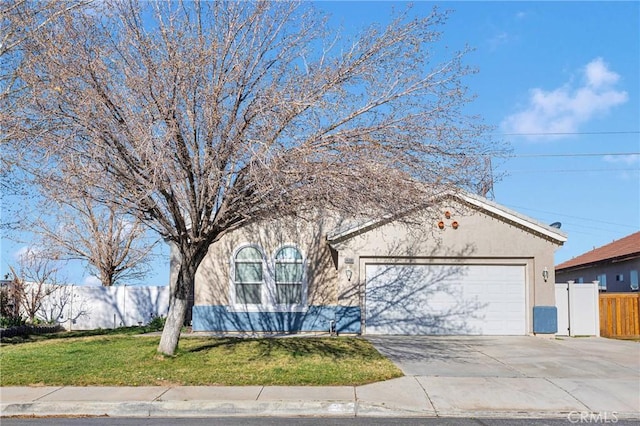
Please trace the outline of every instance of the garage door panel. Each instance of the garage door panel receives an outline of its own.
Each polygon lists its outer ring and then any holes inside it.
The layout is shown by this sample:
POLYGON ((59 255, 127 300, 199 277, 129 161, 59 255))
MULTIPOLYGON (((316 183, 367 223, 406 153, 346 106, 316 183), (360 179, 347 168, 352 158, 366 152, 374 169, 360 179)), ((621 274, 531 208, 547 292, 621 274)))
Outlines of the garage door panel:
POLYGON ((519 334, 525 334, 525 295, 523 266, 483 265, 367 265, 366 270, 367 275, 365 321, 367 334, 519 334))

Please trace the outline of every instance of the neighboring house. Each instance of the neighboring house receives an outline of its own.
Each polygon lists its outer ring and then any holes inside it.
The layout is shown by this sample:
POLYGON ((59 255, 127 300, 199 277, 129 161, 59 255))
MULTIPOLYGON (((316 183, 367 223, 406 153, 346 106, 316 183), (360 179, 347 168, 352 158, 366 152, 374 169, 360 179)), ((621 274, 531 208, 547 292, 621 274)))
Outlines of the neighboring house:
POLYGON ((423 210, 405 216, 355 224, 320 215, 311 220, 289 219, 245 227, 225 236, 211 246, 196 275, 192 325, 194 331, 255 333, 328 332, 367 334, 390 334, 517 335, 555 333, 557 328, 553 269, 554 251, 566 241, 566 236, 557 229, 544 225, 481 197, 458 192, 444 197, 423 210))
POLYGON ((640 231, 598 248, 592 250, 556 266, 555 269, 557 282, 564 282, 573 281, 577 283, 599 281, 600 290, 610 292, 625 292, 638 291, 639 285, 640 257, 640 231))

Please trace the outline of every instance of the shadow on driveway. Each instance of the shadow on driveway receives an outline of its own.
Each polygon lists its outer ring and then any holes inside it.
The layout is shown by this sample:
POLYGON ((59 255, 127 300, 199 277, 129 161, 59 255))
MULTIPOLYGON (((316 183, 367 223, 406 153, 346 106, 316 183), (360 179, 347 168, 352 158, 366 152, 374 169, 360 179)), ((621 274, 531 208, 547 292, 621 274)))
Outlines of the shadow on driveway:
POLYGON ((376 336, 367 338, 376 348, 380 352, 393 362, 408 376, 428 376, 475 377, 523 377, 522 374, 492 357, 485 354, 486 350, 495 344, 495 337, 438 336, 376 336))

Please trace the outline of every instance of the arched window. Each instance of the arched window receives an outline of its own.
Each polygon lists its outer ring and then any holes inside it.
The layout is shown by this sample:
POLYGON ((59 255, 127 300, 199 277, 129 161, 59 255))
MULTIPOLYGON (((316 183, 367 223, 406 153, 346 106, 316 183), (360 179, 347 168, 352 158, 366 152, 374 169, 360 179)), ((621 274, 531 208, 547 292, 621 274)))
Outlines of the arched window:
POLYGON ((249 246, 241 249, 237 252, 234 260, 235 268, 234 282, 235 288, 235 302, 239 304, 262 304, 262 288, 264 284, 263 261, 263 256, 260 250, 254 247, 249 246))
POLYGON ((287 246, 278 250, 275 256, 275 273, 276 295, 276 303, 282 305, 293 305, 302 304, 304 267, 302 254, 296 247, 287 246))

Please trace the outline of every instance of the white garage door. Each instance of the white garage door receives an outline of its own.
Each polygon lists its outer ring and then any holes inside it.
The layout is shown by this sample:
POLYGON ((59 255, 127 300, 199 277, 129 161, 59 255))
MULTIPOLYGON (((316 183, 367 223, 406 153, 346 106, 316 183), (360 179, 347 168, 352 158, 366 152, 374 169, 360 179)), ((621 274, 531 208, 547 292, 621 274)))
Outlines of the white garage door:
POLYGON ((366 270, 365 333, 370 334, 392 334, 415 335, 443 334, 456 335, 525 335, 526 329, 525 268, 519 265, 378 265, 368 264, 366 270))

